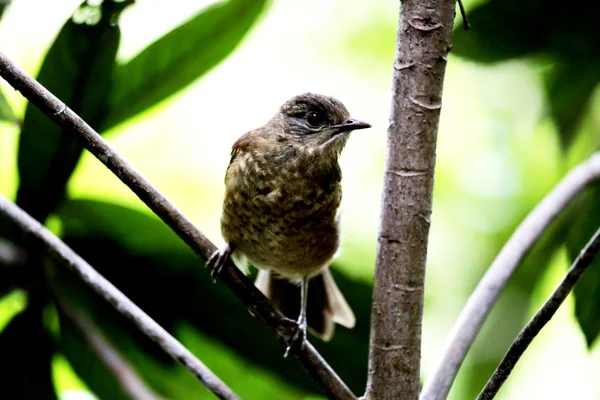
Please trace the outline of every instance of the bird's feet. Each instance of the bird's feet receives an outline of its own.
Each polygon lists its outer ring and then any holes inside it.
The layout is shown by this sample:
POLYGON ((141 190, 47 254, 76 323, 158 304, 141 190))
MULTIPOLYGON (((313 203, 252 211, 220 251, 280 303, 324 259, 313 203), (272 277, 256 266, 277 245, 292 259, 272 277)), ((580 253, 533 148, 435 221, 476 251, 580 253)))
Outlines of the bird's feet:
POLYGON ((206 265, 207 268, 211 269, 211 276, 213 283, 216 283, 217 278, 221 273, 228 259, 233 252, 233 245, 227 244, 224 248, 216 250, 211 256, 207 262, 206 265))
POLYGON ((287 358, 291 354, 298 354, 303 349, 306 338, 307 320, 301 316, 298 320, 296 330, 289 341, 288 346, 284 354, 284 358, 287 358))

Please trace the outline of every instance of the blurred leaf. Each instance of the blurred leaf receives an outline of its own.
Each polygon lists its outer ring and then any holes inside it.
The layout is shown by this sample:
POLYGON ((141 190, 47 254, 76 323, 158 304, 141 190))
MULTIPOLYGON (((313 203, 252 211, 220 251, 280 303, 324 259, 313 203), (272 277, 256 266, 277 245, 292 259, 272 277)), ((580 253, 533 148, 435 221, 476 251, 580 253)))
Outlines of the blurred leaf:
MULTIPOLYGON (((79 311, 94 317, 99 333, 103 335, 127 362, 137 375, 156 395, 165 397, 171 400, 213 399, 214 397, 189 371, 171 359, 153 342, 146 337, 112 307, 102 300, 78 279, 63 269, 59 275, 61 292, 67 295, 71 302, 79 311)), ((298 399, 302 398, 299 392, 288 386, 252 363, 246 361, 226 346, 215 341, 180 323, 173 331, 182 343, 195 354, 221 378, 245 399, 264 399, 275 398, 298 399)), ((61 348, 79 375, 100 398, 117 399, 125 399, 129 398, 116 383, 112 375, 92 352, 77 331, 71 328, 61 342, 61 348)), ((70 324, 66 319, 61 319, 61 333, 63 329, 63 323, 70 324)))
MULTIPOLYGON (((107 98, 111 89, 110 84, 120 37, 120 31, 116 21, 120 12, 133 1, 116 2, 107 0, 97 7, 88 6, 85 2, 75 13, 73 18, 66 22, 46 56, 37 78, 44 86, 93 127, 97 127, 105 115, 107 98)), ((63 130, 33 105, 29 103, 27 106, 19 144, 18 163, 20 182, 17 197, 17 203, 36 219, 43 222, 65 195, 65 186, 77 163, 82 151, 81 145, 69 134, 65 134, 63 130)))
MULTIPOLYGON (((591 347, 600 332, 600 318, 598 318, 598 310, 600 306, 600 260, 598 256, 574 288, 575 302, 575 315, 587 341, 588 347, 591 347)), ((596 185, 593 189, 588 192, 577 201, 571 219, 571 226, 566 244, 571 262, 575 259, 600 225, 600 185, 596 185)))
MULTIPOLYGON (((239 356, 267 369, 289 385, 304 391, 317 392, 319 391, 295 361, 282 358, 283 348, 259 321, 251 317, 237 298, 222 284, 212 284, 201 260, 179 240, 171 230, 155 217, 117 205, 97 201, 69 200, 59 211, 65 238, 74 249, 165 328, 171 331, 182 322, 187 322, 204 335, 224 344, 239 356)), ((367 365, 371 287, 348 279, 334 271, 336 281, 356 313, 358 325, 352 331, 338 327, 333 340, 327 343, 311 339, 332 366, 357 394, 364 389, 367 365)), ((244 398, 252 398, 248 381, 238 378, 227 382, 244 398)), ((110 336, 123 354, 129 354, 129 347, 110 336)), ((216 370, 221 365, 217 356, 211 364, 202 354, 203 361, 216 370)), ((104 329, 105 316, 94 314, 104 329)), ((156 382, 151 381, 153 387, 158 387, 156 382)), ((206 340, 196 339, 202 344, 206 340)))
POLYGON ((565 63, 555 65, 552 72, 546 82, 551 114, 557 125, 563 147, 568 148, 578 130, 581 125, 581 120, 588 110, 588 105, 594 90, 600 81, 600 60, 570 60, 565 63))
POLYGON ((597 16, 600 11, 600 2, 586 0, 579 2, 577 7, 570 7, 560 0, 545 1, 539 0, 522 1, 518 0, 491 0, 467 12, 473 29, 465 31, 457 27, 453 35, 453 53, 478 62, 490 63, 528 56, 541 57, 545 62, 549 61, 554 67, 547 84, 547 88, 551 114, 558 127, 562 143, 565 148, 572 142, 583 117, 587 111, 590 98, 600 79, 600 35, 597 35, 597 16))
POLYGON ((16 121, 16 117, 15 117, 11 108, 2 91, 0 91, 0 120, 8 121, 10 122, 14 122, 16 121))
POLYGON ((6 9, 10 4, 11 0, 0 0, 0 18, 1 18, 3 14, 6 9))
POLYGON ((14 400, 22 399, 51 400, 57 399, 52 380, 51 371, 51 359, 53 352, 53 343, 44 328, 43 324, 41 308, 35 305, 30 305, 26 310, 14 317, 0 334, 0 375, 2 379, 2 398, 14 400))
POLYGON ((265 7, 267 0, 229 0, 212 5, 182 25, 171 31, 147 47, 130 61, 116 68, 114 89, 110 102, 110 109, 103 127, 108 129, 141 112, 179 91, 210 70, 227 57, 239 44, 258 18, 265 7))
POLYGON ((492 63, 528 55, 543 49, 547 40, 546 32, 547 14, 540 14, 535 18, 531 18, 530 12, 534 12, 537 7, 543 8, 545 3, 538 0, 530 0, 526 2, 511 0, 490 1, 468 12, 468 18, 472 26, 471 30, 465 31, 461 26, 457 26, 453 33, 453 41, 452 53, 481 63, 492 63))
POLYGON ((495 62, 528 55, 541 54, 549 55, 554 59, 559 61, 596 59, 600 45, 600 37, 597 33, 597 16, 600 11, 600 3, 590 0, 579 1, 578 7, 569 7, 559 0, 490 0, 467 12, 473 29, 465 32, 460 25, 455 28, 453 39, 453 51, 460 56, 480 62, 495 62))

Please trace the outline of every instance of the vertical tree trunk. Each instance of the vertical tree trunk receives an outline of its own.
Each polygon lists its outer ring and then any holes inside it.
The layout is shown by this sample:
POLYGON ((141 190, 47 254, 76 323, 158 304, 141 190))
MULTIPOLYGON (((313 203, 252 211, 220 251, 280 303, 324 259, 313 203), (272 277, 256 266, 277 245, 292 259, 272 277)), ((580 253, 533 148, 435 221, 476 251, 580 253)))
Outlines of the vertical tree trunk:
POLYGON ((455 13, 455 0, 404 0, 401 4, 394 71, 392 108, 388 133, 387 153, 372 310, 368 384, 365 398, 375 400, 418 399, 420 378, 421 335, 426 257, 431 212, 437 129, 439 121, 443 81, 455 13))

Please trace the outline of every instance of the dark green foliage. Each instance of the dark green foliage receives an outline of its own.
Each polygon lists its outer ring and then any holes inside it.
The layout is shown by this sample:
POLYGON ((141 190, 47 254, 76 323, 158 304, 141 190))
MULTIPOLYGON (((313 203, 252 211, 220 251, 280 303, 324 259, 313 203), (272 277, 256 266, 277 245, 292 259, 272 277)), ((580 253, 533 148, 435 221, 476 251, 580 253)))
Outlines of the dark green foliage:
MULTIPOLYGON (((600 320, 599 316, 600 298, 600 260, 598 256, 593 263, 584 274, 575 287, 575 314, 585 336, 588 346, 592 345, 600 333, 600 320)), ((567 240, 567 247, 571 260, 575 259, 600 225, 600 186, 596 185, 594 189, 585 194, 578 202, 573 212, 573 225, 569 232, 567 240)))
MULTIPOLYGON (((215 340, 222 342, 241 356, 278 374, 291 385, 301 390, 316 391, 315 387, 295 361, 282 359, 283 349, 274 339, 272 334, 246 311, 237 298, 223 285, 212 285, 202 261, 165 225, 155 217, 117 205, 95 201, 69 201, 60 209, 59 216, 62 222, 65 240, 83 257, 165 328, 173 331, 183 320, 215 340)), ((357 314, 358 326, 351 331, 338 327, 335 340, 324 346, 317 340, 312 340, 340 375, 359 393, 365 384, 371 287, 351 281, 346 277, 336 274, 336 281, 357 314), (350 347, 353 351, 353 357, 343 356, 350 347)), ((100 316, 102 329, 106 329, 108 320, 114 319, 117 323, 107 333, 130 360, 136 360, 136 355, 145 354, 156 361, 135 364, 142 370, 154 363, 161 368, 179 368, 152 343, 142 337, 140 333, 99 298, 91 296, 86 300, 76 302, 92 311, 91 315, 100 316), (119 337, 135 337, 134 341, 119 340, 119 337)), ((85 293, 85 285, 75 281, 72 285, 85 293)), ((238 391, 249 390, 243 386, 236 389, 234 382, 228 382, 238 391)), ((148 380, 154 387, 159 388, 158 382, 148 380)), ((149 376, 160 374, 150 372, 149 376)))
MULTIPOLYGON (((548 94, 550 113, 557 126, 563 146, 567 147, 575 138, 583 118, 588 113, 590 100, 600 79, 600 58, 593 60, 584 59, 577 61, 573 60, 558 62, 554 65, 545 82, 548 94)), ((581 134, 590 135, 589 131, 581 134)))
MULTIPOLYGON (((204 74, 228 56, 242 40, 266 6, 267 1, 229 0, 212 6, 150 45, 125 65, 116 65, 116 56, 120 40, 119 15, 134 0, 105 0, 101 2, 84 2, 64 25, 45 57, 37 77, 40 82, 95 129, 103 133, 110 127, 134 116, 177 92, 204 74)), ((67 240, 118 286, 122 285, 128 294, 169 330, 182 321, 188 321, 196 328, 215 336, 230 328, 238 334, 238 342, 246 334, 230 324, 237 319, 248 322, 270 348, 261 357, 281 360, 279 347, 268 332, 243 309, 234 297, 222 287, 215 291, 203 269, 204 260, 199 259, 161 222, 144 214, 113 205, 100 203, 73 202, 61 210, 67 240), (206 307, 201 304, 221 303, 234 318, 228 325, 219 325, 214 319, 224 315, 220 307, 206 307)), ((92 321, 98 325, 107 339, 150 385, 157 393, 173 399, 212 398, 211 394, 186 370, 175 362, 88 288, 57 265, 56 283, 64 298, 73 303, 92 321)), ((32 105, 27 104, 19 143, 18 166, 20 181, 16 202, 39 221, 45 221, 65 199, 66 186, 82 153, 82 148, 77 142, 32 105)), ((9 384, 4 385, 3 396, 10 394, 7 398, 47 399, 56 398, 50 377, 50 362, 54 344, 43 328, 41 314, 28 310, 15 318, 0 335, 3 377, 9 384), (26 362, 33 366, 26 376, 26 362)), ((112 373, 89 347, 81 333, 59 306, 60 335, 55 337, 60 349, 86 384, 102 398, 129 399, 112 373)), ((39 248, 32 248, 27 265, 19 266, 19 275, 7 268, 2 268, 0 294, 17 286, 24 287, 42 308, 49 303, 48 292, 42 288, 41 264, 45 262, 39 248)), ((257 380, 257 384, 246 385, 250 393, 263 393, 267 399, 286 389, 257 380)), ((0 222, 0 236, 13 243, 23 244, 19 234, 0 222)), ((15 121, 15 116, 0 92, 0 120, 15 121)), ((188 344, 214 347, 193 333, 188 335, 188 344)), ((294 362, 285 361, 288 369, 298 375, 305 376, 294 362)), ((211 350, 213 361, 222 359, 223 351, 211 350)), ((306 377, 300 384, 313 388, 306 377)))
POLYGON ((566 148, 572 142, 586 113, 591 95, 600 80, 600 37, 597 33, 597 16, 600 11, 600 3, 589 0, 578 2, 575 6, 558 0, 545 1, 541 0, 491 0, 467 12, 472 26, 472 30, 466 31, 459 27, 454 32, 452 53, 478 62, 491 63, 522 57, 539 58, 549 63, 551 69, 550 77, 547 81, 548 100, 552 117, 556 121, 562 143, 566 148))
MULTIPOLYGON (((522 57, 541 60, 546 64, 545 83, 550 114, 555 122, 563 148, 568 149, 578 135, 590 135, 595 133, 579 129, 590 109, 590 101, 600 81, 600 36, 597 32, 597 16, 600 11, 600 3, 588 0, 573 5, 556 0, 546 1, 490 0, 469 11, 468 16, 473 28, 469 31, 455 29, 453 53, 478 62, 491 63, 522 57)), ((596 261, 576 287, 576 316, 590 346, 600 332, 600 320, 597 315, 600 299, 600 262, 596 261)), ((574 259, 600 224, 600 192, 596 189, 577 202, 578 207, 571 215, 568 223, 571 227, 565 236, 570 258, 574 259)))
POLYGON ((42 309, 39 304, 30 304, 28 308, 13 318, 0 334, 0 375, 2 379, 2 398, 18 400, 53 400, 57 399, 52 381, 51 370, 51 360, 53 353, 53 344, 43 325, 42 314, 42 309))
MULTIPOLYGON (((120 31, 118 25, 112 23, 127 2, 117 3, 107 1, 93 10, 101 14, 101 19, 93 26, 83 22, 76 23, 73 19, 67 21, 46 56, 37 78, 43 85, 83 118, 91 127, 98 127, 106 112, 107 97, 110 92, 115 58, 120 38, 120 31)), ((66 185, 81 155, 82 147, 70 134, 66 133, 35 106, 28 103, 19 144, 18 164, 20 177, 20 184, 17 196, 17 204, 38 220, 43 222, 65 195, 66 185)), ((81 9, 91 8, 84 4, 81 9)))

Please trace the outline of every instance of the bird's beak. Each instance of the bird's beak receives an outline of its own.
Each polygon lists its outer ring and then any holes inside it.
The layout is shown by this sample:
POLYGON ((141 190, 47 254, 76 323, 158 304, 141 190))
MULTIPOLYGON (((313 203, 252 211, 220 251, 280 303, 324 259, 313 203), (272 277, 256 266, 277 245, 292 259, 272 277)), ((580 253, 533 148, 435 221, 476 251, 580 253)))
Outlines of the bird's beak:
POLYGON ((348 120, 341 124, 339 124, 332 127, 336 129, 336 131, 339 133, 356 130, 370 128, 371 126, 369 123, 362 121, 354 119, 348 119, 348 120))

